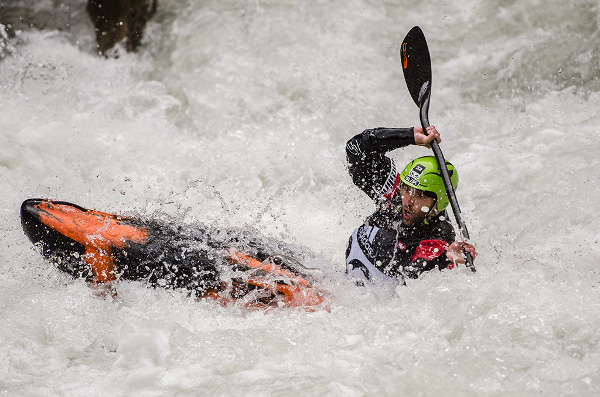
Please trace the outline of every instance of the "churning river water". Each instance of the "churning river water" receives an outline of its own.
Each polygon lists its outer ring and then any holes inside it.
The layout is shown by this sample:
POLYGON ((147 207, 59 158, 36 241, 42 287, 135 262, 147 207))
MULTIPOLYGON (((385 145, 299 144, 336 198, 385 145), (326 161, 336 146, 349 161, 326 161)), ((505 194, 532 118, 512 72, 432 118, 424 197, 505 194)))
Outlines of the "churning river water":
MULTIPOLYGON (((82 1, 44 1, 30 6, 30 13, 54 11, 66 26, 21 31, 6 46, 0 70, 0 394, 31 396, 329 395, 334 396, 600 396, 600 207, 598 179, 600 164, 600 34, 598 1, 527 0, 482 2, 339 0, 321 1, 161 0, 137 53, 106 59, 94 54, 94 34, 82 1), (325 271, 331 311, 260 311, 196 301, 179 292, 151 289, 134 282, 119 283, 117 299, 100 299, 80 280, 69 280, 36 252, 21 230, 18 206, 28 197, 56 198, 104 211, 227 227, 248 226, 311 253, 311 264, 325 271), (429 119, 441 132, 443 153, 459 170, 458 202, 478 253, 475 275, 464 268, 430 273, 392 292, 355 288, 344 278, 344 249, 349 234, 375 207, 352 183, 345 166, 344 142, 366 128, 419 125, 418 112, 407 91, 400 66, 399 45, 412 26, 420 25, 428 40, 434 74, 429 119)), ((429 151, 418 146, 392 152, 399 166, 429 151)))

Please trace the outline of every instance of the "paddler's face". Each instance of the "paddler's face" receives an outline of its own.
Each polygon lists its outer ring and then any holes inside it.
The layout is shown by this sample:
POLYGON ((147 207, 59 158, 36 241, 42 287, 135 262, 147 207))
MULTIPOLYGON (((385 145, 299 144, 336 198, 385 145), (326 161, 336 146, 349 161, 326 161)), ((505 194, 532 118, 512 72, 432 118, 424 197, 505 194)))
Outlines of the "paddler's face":
POLYGON ((403 184, 400 191, 402 204, 401 208, 397 208, 400 212, 402 223, 407 226, 417 226, 423 223, 426 217, 433 208, 435 204, 435 199, 426 195, 424 191, 415 189, 413 187, 403 184))

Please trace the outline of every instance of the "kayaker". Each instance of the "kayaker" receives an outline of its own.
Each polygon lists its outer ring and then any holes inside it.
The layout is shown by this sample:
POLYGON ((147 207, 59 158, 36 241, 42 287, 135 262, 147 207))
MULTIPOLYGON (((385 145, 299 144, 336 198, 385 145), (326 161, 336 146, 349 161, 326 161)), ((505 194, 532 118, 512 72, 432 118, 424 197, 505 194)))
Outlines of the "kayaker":
MULTIPOLYGON (((452 268, 465 262, 465 251, 476 257, 475 247, 470 242, 456 240, 453 227, 447 218, 446 209, 449 201, 436 158, 432 156, 416 158, 409 163, 402 172, 398 174, 393 160, 385 155, 389 151, 410 145, 428 146, 435 139, 441 143, 440 135, 434 126, 429 126, 426 135, 421 127, 401 128, 382 128, 368 129, 347 141, 346 149, 349 171, 355 185, 365 192, 378 206, 377 210, 360 226, 353 231, 348 243, 346 253, 346 272, 360 284, 367 280, 378 283, 394 280, 405 285, 405 278, 416 278, 422 273, 436 268, 441 269, 452 268)), ((446 161, 452 184, 455 189, 459 180, 455 166, 446 161)))

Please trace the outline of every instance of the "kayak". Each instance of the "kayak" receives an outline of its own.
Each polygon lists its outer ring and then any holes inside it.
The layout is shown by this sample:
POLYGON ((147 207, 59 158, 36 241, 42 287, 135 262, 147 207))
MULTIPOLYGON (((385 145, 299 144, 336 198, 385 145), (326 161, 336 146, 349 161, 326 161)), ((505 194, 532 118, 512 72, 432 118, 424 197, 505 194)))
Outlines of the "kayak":
POLYGON ((21 204, 21 224, 26 235, 45 257, 61 270, 76 278, 82 278, 94 285, 110 285, 118 280, 140 280, 152 286, 170 289, 185 289, 200 299, 214 299, 222 303, 239 302, 249 307, 299 307, 316 311, 324 302, 325 293, 314 285, 319 273, 318 269, 307 268, 288 254, 293 251, 279 243, 241 229, 219 230, 200 225, 182 225, 174 221, 148 220, 91 210, 69 202, 44 199, 28 199, 21 204))

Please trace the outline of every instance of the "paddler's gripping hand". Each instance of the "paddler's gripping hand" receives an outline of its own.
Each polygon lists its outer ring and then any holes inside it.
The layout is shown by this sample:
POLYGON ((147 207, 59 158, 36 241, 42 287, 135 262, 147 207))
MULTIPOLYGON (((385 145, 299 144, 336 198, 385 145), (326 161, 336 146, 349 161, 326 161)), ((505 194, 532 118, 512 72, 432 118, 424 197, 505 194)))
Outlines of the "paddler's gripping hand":
POLYGON ((427 134, 424 133, 422 127, 414 127, 414 137, 416 145, 425 146, 430 149, 430 143, 435 139, 438 143, 441 143, 441 138, 439 133, 434 126, 429 126, 426 130, 427 134))
POLYGON ((477 254, 476 250, 474 245, 469 242, 465 241, 456 241, 447 247, 446 253, 447 257, 451 262, 455 263, 464 264, 466 261, 465 252, 469 253, 474 260, 476 258, 477 254))

